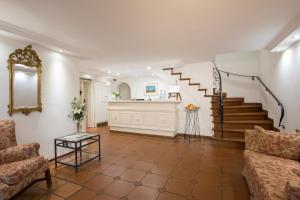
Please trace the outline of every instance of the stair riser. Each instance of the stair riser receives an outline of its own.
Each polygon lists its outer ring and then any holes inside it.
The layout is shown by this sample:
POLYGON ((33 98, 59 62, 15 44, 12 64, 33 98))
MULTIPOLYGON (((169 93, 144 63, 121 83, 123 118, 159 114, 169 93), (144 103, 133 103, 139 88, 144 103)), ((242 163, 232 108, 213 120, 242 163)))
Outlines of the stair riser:
MULTIPOLYGON (((224 138, 229 138, 240 139, 244 139, 245 135, 243 131, 243 134, 242 132, 238 132, 224 131, 224 138)), ((221 131, 214 131, 214 136, 219 138, 223 138, 221 136, 221 131)))
MULTIPOLYGON (((260 126, 265 129, 268 129, 269 130, 273 128, 273 125, 271 124, 261 124, 245 123, 232 123, 228 124, 224 123, 224 127, 222 128, 233 129, 254 129, 255 124, 256 125, 260 126)), ((214 123, 214 127, 218 129, 220 129, 221 128, 221 124, 219 123, 214 123)))
MULTIPOLYGON (((225 106, 224 110, 224 114, 229 113, 238 113, 253 112, 257 112, 261 111, 261 107, 256 107, 240 108, 226 108, 225 106)), ((219 110, 218 108, 214 108, 212 109, 213 113, 214 114, 219 114, 219 110)))
MULTIPOLYGON (((212 101, 218 101, 218 97, 216 96, 211 97, 212 99, 212 101)), ((227 96, 223 95, 223 99, 227 98, 225 97, 227 96)))
MULTIPOLYGON (((241 101, 231 101, 227 102, 229 101, 224 101, 224 106, 231 106, 242 105, 243 102, 241 101)), ((219 106, 218 102, 213 102, 211 103, 213 107, 219 106)))
MULTIPOLYGON (((244 102, 244 98, 236 97, 224 97, 224 100, 233 100, 240 101, 244 102)), ((216 101, 219 99, 216 97, 212 97, 212 101, 216 101)))
MULTIPOLYGON (((230 121, 234 121, 249 120, 263 120, 267 119, 267 116, 265 115, 241 115, 237 116, 224 116, 224 120, 230 121)), ((213 116, 213 119, 216 121, 220 121, 220 117, 218 116, 213 116)))

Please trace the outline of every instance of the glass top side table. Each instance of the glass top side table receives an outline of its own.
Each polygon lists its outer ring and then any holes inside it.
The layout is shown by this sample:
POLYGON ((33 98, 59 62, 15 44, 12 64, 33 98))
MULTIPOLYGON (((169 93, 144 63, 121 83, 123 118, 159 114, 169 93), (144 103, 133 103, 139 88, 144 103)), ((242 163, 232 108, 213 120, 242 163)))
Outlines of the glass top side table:
POLYGON ((97 158, 101 160, 100 138, 100 134, 84 133, 75 133, 77 134, 72 134, 57 138, 54 139, 55 151, 55 167, 57 167, 59 163, 60 164, 69 166, 74 167, 76 172, 77 172, 79 167, 97 158), (69 149, 70 151, 66 153, 59 156, 58 155, 58 147, 65 149, 69 149), (95 142, 97 145, 97 151, 96 151, 92 149, 90 151, 90 145, 94 144, 95 142))

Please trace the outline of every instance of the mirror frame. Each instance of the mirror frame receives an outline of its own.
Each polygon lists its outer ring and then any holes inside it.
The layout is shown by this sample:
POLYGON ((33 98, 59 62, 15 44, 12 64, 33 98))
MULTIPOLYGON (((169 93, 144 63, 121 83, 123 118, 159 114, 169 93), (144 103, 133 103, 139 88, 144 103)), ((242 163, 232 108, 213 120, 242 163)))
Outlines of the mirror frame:
POLYGON ((41 61, 38 56, 36 52, 33 50, 31 45, 27 45, 24 49, 17 49, 12 53, 9 55, 9 59, 7 60, 8 64, 9 76, 9 99, 8 112, 10 116, 14 113, 22 113, 26 115, 30 114, 30 113, 35 111, 42 112, 41 91, 41 78, 42 68, 41 61), (27 107, 15 108, 14 105, 14 74, 15 76, 14 64, 20 64, 25 65, 29 67, 33 67, 37 68, 37 74, 38 78, 37 89, 37 106, 35 107, 27 107))

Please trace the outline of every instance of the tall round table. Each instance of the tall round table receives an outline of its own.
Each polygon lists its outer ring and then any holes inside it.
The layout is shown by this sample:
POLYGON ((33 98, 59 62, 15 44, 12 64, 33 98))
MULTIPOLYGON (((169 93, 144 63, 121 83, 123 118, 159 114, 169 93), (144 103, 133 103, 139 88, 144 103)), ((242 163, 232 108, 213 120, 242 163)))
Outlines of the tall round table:
MULTIPOLYGON (((187 109, 186 107, 186 118, 185 127, 184 138, 188 138, 189 142, 191 142, 191 137, 192 138, 196 138, 195 139, 199 138, 201 140, 200 130, 199 119, 199 115, 198 117, 199 112, 199 108, 191 109, 187 109)), ((192 140, 192 141, 196 141, 197 140, 192 140)))

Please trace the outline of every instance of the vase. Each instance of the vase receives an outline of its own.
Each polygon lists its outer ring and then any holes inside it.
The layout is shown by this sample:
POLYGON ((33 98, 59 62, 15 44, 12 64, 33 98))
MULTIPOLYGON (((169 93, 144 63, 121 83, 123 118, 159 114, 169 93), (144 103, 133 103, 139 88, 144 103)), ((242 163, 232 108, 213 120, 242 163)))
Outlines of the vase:
POLYGON ((80 133, 81 126, 80 122, 76 122, 77 133, 80 133))

